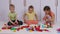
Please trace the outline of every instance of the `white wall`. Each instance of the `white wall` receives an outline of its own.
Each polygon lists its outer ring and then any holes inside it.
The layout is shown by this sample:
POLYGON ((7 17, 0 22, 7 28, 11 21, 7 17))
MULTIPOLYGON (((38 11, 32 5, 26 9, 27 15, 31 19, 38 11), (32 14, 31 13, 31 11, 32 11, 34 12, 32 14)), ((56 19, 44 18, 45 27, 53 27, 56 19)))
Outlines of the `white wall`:
POLYGON ((57 11, 57 21, 60 22, 60 0, 58 0, 58 4, 57 11))
POLYGON ((9 0, 0 0, 0 21, 7 21, 8 20, 8 16, 9 8, 9 0))

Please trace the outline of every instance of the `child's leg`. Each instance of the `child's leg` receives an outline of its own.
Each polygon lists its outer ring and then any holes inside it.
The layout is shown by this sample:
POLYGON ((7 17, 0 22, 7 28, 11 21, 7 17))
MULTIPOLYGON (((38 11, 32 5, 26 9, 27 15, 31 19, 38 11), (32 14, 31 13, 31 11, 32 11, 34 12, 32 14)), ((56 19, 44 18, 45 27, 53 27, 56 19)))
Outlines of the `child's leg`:
MULTIPOLYGON (((9 21, 7 25, 9 26, 14 25, 9 21)), ((12 20, 12 22, 15 22, 15 20, 12 20)))
POLYGON ((18 20, 16 21, 18 21, 18 25, 23 25, 23 22, 18 20))
POLYGON ((37 20, 33 20, 32 23, 34 24, 38 24, 38 21, 37 20))
POLYGON ((26 24, 31 25, 32 23, 32 21, 31 20, 27 20, 26 23, 26 24))
POLYGON ((7 25, 10 26, 13 24, 10 22, 8 22, 7 25))

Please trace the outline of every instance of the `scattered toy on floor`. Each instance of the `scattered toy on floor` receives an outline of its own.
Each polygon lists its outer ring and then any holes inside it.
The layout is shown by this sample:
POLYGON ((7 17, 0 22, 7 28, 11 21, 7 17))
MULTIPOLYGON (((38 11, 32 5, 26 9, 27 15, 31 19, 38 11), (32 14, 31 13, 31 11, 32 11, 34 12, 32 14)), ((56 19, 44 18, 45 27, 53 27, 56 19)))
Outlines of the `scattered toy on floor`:
POLYGON ((13 30, 13 32, 16 32, 16 30, 13 30))
POLYGON ((34 32, 31 30, 29 30, 29 32, 34 32))
POLYGON ((28 26, 22 26, 21 29, 30 27, 28 26))
MULTIPOLYGON (((41 29, 40 25, 38 26, 23 26, 16 28, 10 26, 6 27, 6 23, 5 25, 4 23, 5 27, 2 27, 2 30, 9 29, 13 31, 14 32, 22 30, 25 30, 31 32, 36 31, 40 32, 47 31, 48 32, 50 30, 45 29, 41 29)), ((41 26, 44 28, 47 26, 43 25, 41 26)), ((0 29, 0 31, 1 31, 1 30, 0 29)))
POLYGON ((11 28, 11 30, 16 30, 16 28, 11 28))
POLYGON ((49 32, 49 30, 45 29, 42 30, 45 31, 49 32))
POLYGON ((58 27, 57 32, 60 32, 60 28, 59 29, 58 27))
POLYGON ((17 28, 17 32, 18 31, 22 28, 17 28))
POLYGON ((41 31, 40 26, 35 26, 35 30, 41 32, 42 32, 42 29, 41 31))
POLYGON ((42 24, 42 28, 46 28, 47 26, 48 25, 42 24))
POLYGON ((5 23, 2 28, 3 30, 7 29, 7 25, 5 23))

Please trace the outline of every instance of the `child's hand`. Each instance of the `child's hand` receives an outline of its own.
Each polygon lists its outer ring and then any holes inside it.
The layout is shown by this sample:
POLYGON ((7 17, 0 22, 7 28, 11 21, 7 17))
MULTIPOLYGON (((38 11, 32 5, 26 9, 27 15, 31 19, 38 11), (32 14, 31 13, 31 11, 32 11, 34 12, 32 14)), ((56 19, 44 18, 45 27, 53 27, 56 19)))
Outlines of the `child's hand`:
POLYGON ((46 21, 49 21, 47 18, 46 21))
POLYGON ((26 23, 26 21, 23 22, 26 23))
POLYGON ((12 24, 14 23, 12 22, 11 22, 12 24))
POLYGON ((17 20, 16 19, 15 23, 18 24, 17 20))
POLYGON ((16 22, 12 22, 12 26, 13 24, 14 26, 18 24, 16 22))
POLYGON ((26 20, 24 20, 24 23, 26 23, 26 20))
POLYGON ((15 23, 11 23, 14 25, 15 25, 15 23))
POLYGON ((46 21, 51 21, 51 19, 46 19, 46 21))

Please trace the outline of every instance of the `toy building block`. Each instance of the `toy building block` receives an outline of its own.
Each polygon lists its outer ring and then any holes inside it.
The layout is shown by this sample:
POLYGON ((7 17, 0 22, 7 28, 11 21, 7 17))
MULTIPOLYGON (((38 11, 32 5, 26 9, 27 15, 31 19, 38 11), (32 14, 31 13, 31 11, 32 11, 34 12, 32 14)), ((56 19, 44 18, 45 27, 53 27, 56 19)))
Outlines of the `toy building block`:
POLYGON ((27 29, 34 31, 34 28, 33 27, 31 27, 27 29))
POLYGON ((38 31, 42 32, 42 29, 41 31, 40 26, 36 27, 35 25, 35 30, 38 31))
POLYGON ((4 27, 2 27, 2 29, 7 29, 4 27))
POLYGON ((16 32, 16 30, 12 31, 15 32, 16 32))
POLYGON ((60 28, 58 28, 57 31, 60 32, 60 28))
POLYGON ((7 24, 4 24, 2 28, 3 30, 7 29, 7 24))
POLYGON ((30 31, 28 30, 30 29, 26 28, 27 31, 30 31))
POLYGON ((51 25, 50 21, 47 21, 45 25, 47 25, 46 29, 47 28, 51 28, 52 27, 52 23, 51 25))
POLYGON ((11 30, 16 30, 16 28, 11 28, 11 30))
POLYGON ((29 30, 29 32, 34 32, 31 30, 29 30))
POLYGON ((9 26, 6 28, 10 29, 13 27, 9 26))
POLYGON ((22 26, 21 29, 30 27, 28 26, 22 26))
POLYGON ((17 32, 18 31, 22 28, 17 28, 17 32))
POLYGON ((43 24, 42 23, 42 28, 45 28, 47 26, 43 24))
POLYGON ((42 30, 45 31, 49 32, 50 31, 46 29, 42 30))

